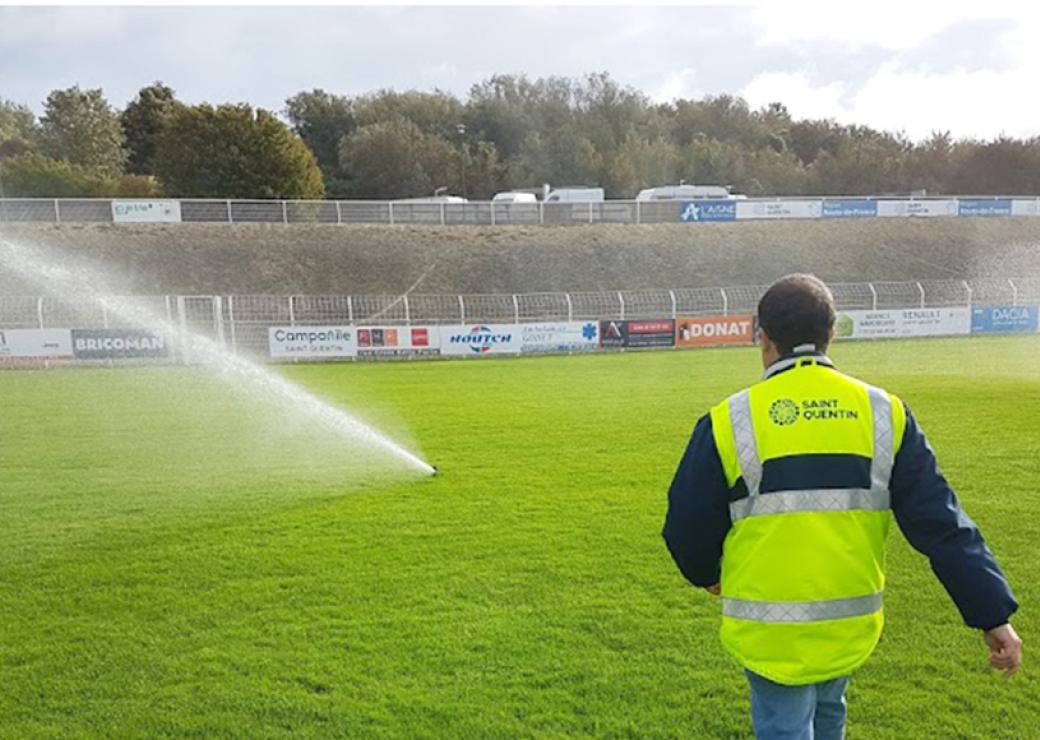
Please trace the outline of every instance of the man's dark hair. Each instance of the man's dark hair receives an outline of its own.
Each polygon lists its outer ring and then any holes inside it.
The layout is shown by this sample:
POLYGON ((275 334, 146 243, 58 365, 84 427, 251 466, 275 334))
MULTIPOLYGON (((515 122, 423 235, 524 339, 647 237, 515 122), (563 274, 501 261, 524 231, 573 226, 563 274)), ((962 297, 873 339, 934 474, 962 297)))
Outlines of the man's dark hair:
POLYGON ((758 305, 758 315, 759 325, 776 345, 782 355, 789 353, 796 347, 803 344, 813 344, 820 353, 826 351, 829 341, 829 334, 836 320, 836 313, 831 292, 821 280, 810 274, 793 274, 784 277, 773 283, 762 297, 758 305))

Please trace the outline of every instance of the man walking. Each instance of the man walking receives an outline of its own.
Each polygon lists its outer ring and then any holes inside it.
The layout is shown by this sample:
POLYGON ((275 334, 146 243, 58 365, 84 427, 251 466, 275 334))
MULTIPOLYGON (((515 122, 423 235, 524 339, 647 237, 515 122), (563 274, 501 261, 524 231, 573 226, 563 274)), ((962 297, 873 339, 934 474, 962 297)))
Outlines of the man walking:
POLYGON ((846 715, 844 693, 850 674, 867 660, 881 635, 884 545, 891 512, 911 545, 929 558, 932 567, 969 626, 983 630, 991 665, 1011 676, 1021 663, 1021 642, 1008 621, 1018 606, 994 557, 939 470, 932 450, 908 408, 893 395, 838 372, 827 355, 836 316, 831 292, 812 275, 790 275, 769 287, 758 306, 764 380, 728 398, 699 420, 671 486, 663 535, 677 566, 690 582, 722 597, 721 642, 746 670, 750 686, 752 720, 758 739, 842 739, 846 715))

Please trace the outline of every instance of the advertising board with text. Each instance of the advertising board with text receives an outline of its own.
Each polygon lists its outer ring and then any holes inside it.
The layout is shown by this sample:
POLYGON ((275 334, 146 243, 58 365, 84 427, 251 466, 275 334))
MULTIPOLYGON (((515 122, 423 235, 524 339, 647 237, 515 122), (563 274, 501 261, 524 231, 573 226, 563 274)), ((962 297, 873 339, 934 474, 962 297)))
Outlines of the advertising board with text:
POLYGON ((675 322, 671 319, 665 320, 616 320, 600 322, 600 346, 604 348, 627 348, 670 347, 675 345, 675 322))
POLYGON ((482 324, 446 325, 438 327, 441 355, 476 357, 520 353, 522 345, 522 333, 520 324, 505 324, 486 323, 482 324))
POLYGON ((113 222, 118 223, 176 223, 181 221, 181 206, 180 201, 174 200, 112 200, 111 207, 113 222))
POLYGON ((753 343, 754 331, 754 319, 751 314, 746 315, 681 317, 676 320, 676 345, 680 347, 721 345, 747 345, 753 343))
POLYGON ((1016 306, 998 305, 996 306, 974 307, 972 310, 971 333, 1017 333, 1036 332, 1038 328, 1038 306, 1016 306))
POLYGON ((939 199, 935 200, 877 200, 877 217, 928 217, 957 216, 959 211, 957 201, 952 199, 939 199))
POLYGON ((71 333, 70 329, 0 329, 0 359, 13 358, 68 358, 73 356, 71 333))
POLYGON ((971 309, 967 307, 948 308, 900 309, 890 310, 854 310, 840 313, 836 324, 835 331, 837 338, 864 339, 929 336, 942 336, 968 334, 971 328, 971 309))
POLYGON ((366 326, 356 328, 357 356, 362 357, 393 356, 427 356, 440 354, 440 337, 437 327, 423 326, 366 326))
POLYGON ((126 329, 73 329, 71 333, 74 356, 78 359, 118 359, 141 358, 160 358, 169 356, 169 348, 165 338, 159 334, 145 331, 126 329))
POLYGON ((521 352, 528 353, 575 352, 596 350, 599 346, 599 324, 593 321, 583 322, 549 322, 527 323, 521 325, 521 352))
POLYGON ((783 219, 820 218, 822 209, 821 200, 807 200, 805 201, 737 201, 736 218, 740 220, 753 219, 783 219))
POLYGON ((307 359, 357 357, 356 328, 348 325, 337 326, 283 326, 269 327, 269 350, 271 358, 284 359, 307 359))
POLYGON ((824 199, 822 206, 822 218, 870 218, 878 215, 877 201, 868 199, 824 199))

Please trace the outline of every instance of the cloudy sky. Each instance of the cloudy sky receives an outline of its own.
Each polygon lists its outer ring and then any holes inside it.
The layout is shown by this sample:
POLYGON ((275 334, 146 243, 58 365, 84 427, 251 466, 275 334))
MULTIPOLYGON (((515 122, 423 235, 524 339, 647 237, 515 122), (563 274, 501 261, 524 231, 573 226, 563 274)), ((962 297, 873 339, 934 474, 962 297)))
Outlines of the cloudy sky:
POLYGON ((827 117, 905 132, 917 140, 936 130, 950 130, 957 136, 1040 135, 1040 11, 984 3, 935 5, 909 2, 876 5, 784 3, 760 8, 720 7, 223 7, 0 7, 0 96, 40 110, 49 90, 74 85, 103 88, 110 101, 121 108, 141 86, 162 79, 186 102, 247 102, 280 112, 287 96, 312 87, 349 95, 381 88, 445 89, 463 96, 472 84, 495 73, 525 73, 533 77, 603 71, 661 101, 723 93, 742 94, 754 107, 781 100, 797 116, 827 117))

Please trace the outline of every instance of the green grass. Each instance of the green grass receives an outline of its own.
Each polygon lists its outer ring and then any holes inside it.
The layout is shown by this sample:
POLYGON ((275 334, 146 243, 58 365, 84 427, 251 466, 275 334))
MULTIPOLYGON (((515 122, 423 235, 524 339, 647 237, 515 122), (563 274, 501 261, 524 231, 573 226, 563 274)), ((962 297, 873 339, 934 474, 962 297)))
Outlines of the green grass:
MULTIPOLYGON (((736 349, 481 361, 285 367, 285 375, 411 439, 442 472, 437 478, 371 478, 305 430, 287 430, 190 368, 0 372, 0 736, 43 736, 287 736, 498 737, 511 736, 748 737, 745 679, 717 642, 718 602, 681 580, 659 537, 668 483, 694 422, 710 405, 759 376, 755 350, 736 349)), ((850 738, 1040 737, 1040 686, 1029 650, 1036 638, 1040 432, 1040 337, 841 344, 832 354, 841 368, 894 391, 910 403, 937 450, 945 471, 997 554, 1024 606, 1016 623, 1027 644, 1027 666, 1012 682, 988 671, 980 635, 966 628, 923 559, 892 528, 884 641, 850 686, 850 738)))

